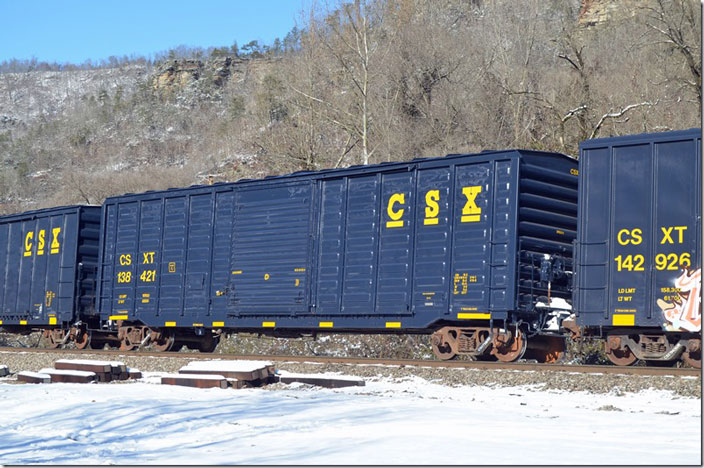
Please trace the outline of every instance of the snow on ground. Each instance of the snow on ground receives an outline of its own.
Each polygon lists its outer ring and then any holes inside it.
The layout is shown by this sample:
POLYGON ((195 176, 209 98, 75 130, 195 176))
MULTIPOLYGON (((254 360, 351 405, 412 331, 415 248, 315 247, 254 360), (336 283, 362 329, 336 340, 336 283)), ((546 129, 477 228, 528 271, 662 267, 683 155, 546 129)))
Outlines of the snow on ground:
POLYGON ((528 387, 446 387, 419 379, 367 381, 367 386, 326 389, 296 384, 276 389, 202 389, 155 384, 162 373, 146 373, 144 381, 115 384, 74 384, 20 385, 0 383, 2 422, 0 429, 0 464, 315 464, 473 464, 611 464, 701 464, 701 399, 675 397, 670 392, 650 390, 637 393, 600 395, 583 392, 538 391, 528 387))

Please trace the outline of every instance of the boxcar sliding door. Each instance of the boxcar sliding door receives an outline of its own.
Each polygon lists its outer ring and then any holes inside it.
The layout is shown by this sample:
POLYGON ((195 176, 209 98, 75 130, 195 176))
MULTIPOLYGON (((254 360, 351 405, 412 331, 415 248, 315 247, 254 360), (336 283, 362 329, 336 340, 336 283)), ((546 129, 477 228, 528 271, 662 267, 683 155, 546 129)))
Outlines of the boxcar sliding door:
POLYGON ((230 309, 234 315, 309 314, 309 268, 312 245, 312 237, 315 191, 313 181, 307 180, 302 182, 284 183, 279 182, 246 187, 235 188, 234 222, 232 240, 231 276, 229 289, 230 309))

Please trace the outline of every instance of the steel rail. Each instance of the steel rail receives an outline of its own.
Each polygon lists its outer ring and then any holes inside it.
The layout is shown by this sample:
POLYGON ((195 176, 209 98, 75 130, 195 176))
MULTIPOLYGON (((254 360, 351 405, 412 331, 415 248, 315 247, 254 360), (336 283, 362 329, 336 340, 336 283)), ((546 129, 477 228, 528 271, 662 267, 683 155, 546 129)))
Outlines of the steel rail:
POLYGON ((324 356, 262 355, 206 353, 164 352, 136 351, 64 349, 5 347, 0 347, 0 352, 18 353, 22 352, 37 353, 47 353, 107 356, 182 358, 196 360, 215 359, 238 360, 264 360, 278 362, 365 365, 402 367, 424 367, 462 369, 504 370, 521 371, 542 371, 576 373, 667 376, 681 377, 688 376, 701 377, 701 370, 693 368, 644 367, 639 366, 621 367, 610 365, 584 365, 551 363, 545 364, 526 362, 507 363, 495 361, 447 361, 400 359, 332 357, 324 356))

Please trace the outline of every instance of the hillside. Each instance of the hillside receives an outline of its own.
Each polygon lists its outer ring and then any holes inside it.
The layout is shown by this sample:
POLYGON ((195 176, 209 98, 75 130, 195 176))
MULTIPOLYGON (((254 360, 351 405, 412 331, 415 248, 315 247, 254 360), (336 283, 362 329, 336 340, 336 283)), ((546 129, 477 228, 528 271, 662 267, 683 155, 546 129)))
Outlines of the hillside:
POLYGON ((358 8, 349 4, 336 11, 313 11, 304 29, 291 31, 284 48, 243 52, 215 49, 207 56, 177 56, 153 62, 143 60, 84 70, 34 70, 0 73, 0 213, 71 203, 99 203, 108 195, 312 169, 506 147, 546 149, 576 155, 578 142, 589 137, 699 127, 701 88, 700 38, 701 22, 699 4, 693 0, 610 1, 606 0, 512 2, 508 0, 370 0, 358 8))

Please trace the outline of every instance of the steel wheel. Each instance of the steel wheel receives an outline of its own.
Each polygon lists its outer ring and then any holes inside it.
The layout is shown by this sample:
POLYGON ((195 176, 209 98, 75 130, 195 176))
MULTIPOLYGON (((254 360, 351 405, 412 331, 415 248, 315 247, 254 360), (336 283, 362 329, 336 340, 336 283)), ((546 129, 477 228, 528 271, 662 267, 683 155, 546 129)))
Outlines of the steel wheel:
POLYGON ((77 348, 82 350, 87 348, 89 346, 91 339, 91 335, 87 331, 79 330, 74 336, 74 341, 77 348))
POLYGON ((606 343, 606 354, 609 360, 614 364, 618 366, 629 366, 633 364, 637 361, 637 357, 632 352, 628 346, 622 343, 621 337, 617 336, 608 336, 606 343))
POLYGON ((696 368, 701 369, 701 340, 690 340, 690 342, 682 355, 683 360, 692 367, 696 368))
POLYGON ((449 360, 454 359, 457 355, 457 332, 446 327, 435 332, 431 337, 431 343, 433 351, 436 357, 441 360, 449 360))
POLYGON ((152 345, 157 351, 162 352, 166 352, 171 350, 174 344, 175 340, 173 333, 164 332, 160 332, 155 340, 152 341, 152 345))
POLYGON ((120 341, 120 345, 119 349, 122 351, 130 351, 140 346, 141 342, 145 337, 146 329, 145 327, 129 325, 121 325, 118 329, 118 338, 120 341))
POLYGON ((120 342, 119 350, 122 351, 130 351, 136 348, 137 344, 133 343, 132 343, 127 335, 124 335, 120 342))
POLYGON ((212 353, 216 348, 219 342, 220 336, 215 336, 211 334, 207 334, 204 339, 200 341, 198 348, 200 352, 207 353, 212 353))
POLYGON ((170 350, 172 352, 179 352, 185 344, 185 342, 184 341, 180 341, 176 339, 175 339, 173 344, 170 350))
POLYGON ((51 349, 55 349, 59 347, 63 342, 63 340, 68 330, 57 329, 48 330, 44 330, 42 334, 45 339, 45 347, 51 349))
POLYGON ((509 330, 503 333, 499 333, 494 337, 493 344, 493 348, 491 352, 499 361, 506 362, 513 362, 523 357, 527 348, 527 341, 524 336, 522 331, 519 329, 515 331, 509 330))

